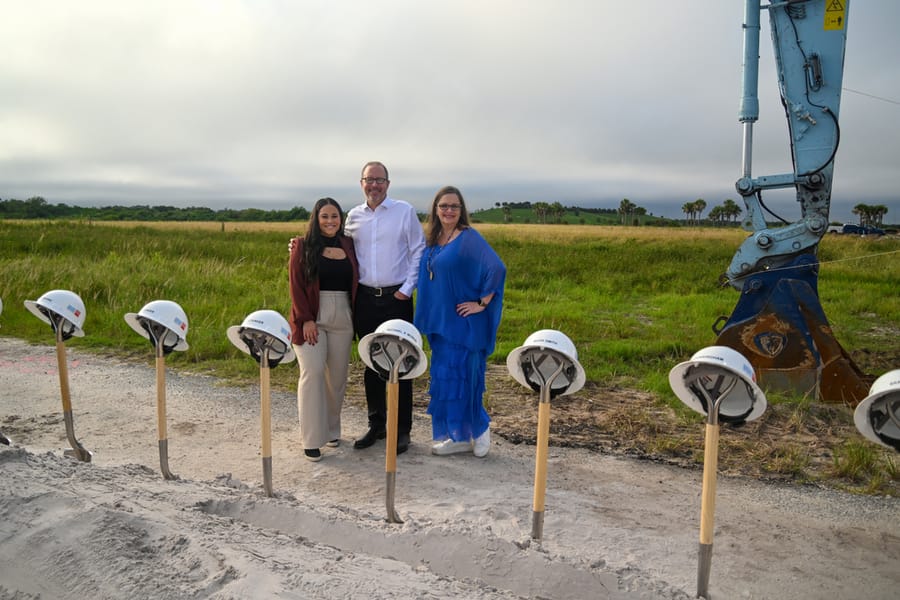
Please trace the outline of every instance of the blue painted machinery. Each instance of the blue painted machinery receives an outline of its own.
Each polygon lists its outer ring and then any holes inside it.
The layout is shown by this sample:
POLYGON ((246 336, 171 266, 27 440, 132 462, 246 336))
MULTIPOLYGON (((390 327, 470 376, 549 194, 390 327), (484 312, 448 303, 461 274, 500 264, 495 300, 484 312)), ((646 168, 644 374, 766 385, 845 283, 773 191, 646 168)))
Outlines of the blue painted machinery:
POLYGON ((761 0, 745 0, 742 97, 739 120, 743 125, 742 175, 735 185, 747 208, 742 227, 751 232, 737 251, 721 282, 742 292, 730 318, 720 317, 713 327, 719 345, 731 347, 748 357, 763 387, 808 395, 824 402, 846 403, 854 407, 866 397, 872 378, 864 375, 836 340, 819 301, 817 281, 819 265, 816 255, 819 242, 828 229, 834 161, 840 141, 839 115, 849 0, 791 0, 762 4, 761 0), (752 170, 753 124, 758 120, 759 106, 757 94, 761 11, 768 12, 781 98, 789 126, 793 167, 792 173, 753 177, 752 170), (762 201, 763 190, 795 188, 801 219, 770 226, 764 213, 774 216, 762 201))

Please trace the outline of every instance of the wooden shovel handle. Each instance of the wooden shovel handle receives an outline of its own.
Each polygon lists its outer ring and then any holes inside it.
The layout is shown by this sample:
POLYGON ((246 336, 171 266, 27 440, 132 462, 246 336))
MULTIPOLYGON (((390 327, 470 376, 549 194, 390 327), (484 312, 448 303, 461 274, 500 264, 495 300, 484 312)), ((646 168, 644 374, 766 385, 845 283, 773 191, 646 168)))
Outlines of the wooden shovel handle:
POLYGON ((550 402, 541 402, 539 405, 538 424, 538 431, 534 489, 533 510, 537 513, 543 512, 545 507, 545 498, 547 474, 547 469, 549 438, 550 408, 550 402))
POLYGON ((700 544, 713 544, 715 501, 717 481, 717 472, 719 425, 714 425, 707 423, 705 434, 704 465, 701 501, 701 511, 700 544))
POLYGON ((72 409, 67 367, 66 352, 64 342, 57 340, 56 345, 57 360, 60 383, 63 408, 64 413, 71 413, 72 409))
POLYGON ((166 403, 165 363, 165 357, 157 354, 156 361, 156 377, 157 399, 157 413, 158 435, 158 440, 161 441, 167 440, 166 403))
POLYGON ((262 452, 263 458, 269 458, 272 454, 271 415, 270 386, 270 367, 263 367, 260 369, 261 393, 261 421, 262 443, 262 452))
POLYGON ((386 462, 385 467, 386 473, 395 473, 397 469, 397 453, 398 427, 399 393, 399 382, 389 382, 387 386, 387 407, 386 440, 386 462))

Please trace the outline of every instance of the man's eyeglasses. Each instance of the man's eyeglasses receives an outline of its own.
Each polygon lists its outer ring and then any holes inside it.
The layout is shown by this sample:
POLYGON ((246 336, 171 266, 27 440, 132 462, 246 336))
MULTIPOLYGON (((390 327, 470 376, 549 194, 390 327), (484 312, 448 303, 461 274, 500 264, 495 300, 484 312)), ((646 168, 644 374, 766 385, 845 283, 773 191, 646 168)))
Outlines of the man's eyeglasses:
POLYGON ((363 177, 360 181, 367 184, 384 184, 389 180, 383 177, 363 177))
POLYGON ((438 204, 437 207, 440 211, 449 212, 458 212, 461 208, 461 204, 438 204))

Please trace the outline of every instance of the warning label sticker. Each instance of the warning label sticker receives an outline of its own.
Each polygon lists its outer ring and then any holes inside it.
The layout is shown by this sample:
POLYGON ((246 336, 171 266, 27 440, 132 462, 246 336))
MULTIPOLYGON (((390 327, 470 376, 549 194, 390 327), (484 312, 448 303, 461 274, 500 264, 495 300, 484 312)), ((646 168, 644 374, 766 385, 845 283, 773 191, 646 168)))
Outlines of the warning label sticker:
POLYGON ((824 30, 842 30, 845 26, 845 18, 846 8, 843 0, 826 0, 826 4, 824 16, 824 22, 823 26, 824 30))

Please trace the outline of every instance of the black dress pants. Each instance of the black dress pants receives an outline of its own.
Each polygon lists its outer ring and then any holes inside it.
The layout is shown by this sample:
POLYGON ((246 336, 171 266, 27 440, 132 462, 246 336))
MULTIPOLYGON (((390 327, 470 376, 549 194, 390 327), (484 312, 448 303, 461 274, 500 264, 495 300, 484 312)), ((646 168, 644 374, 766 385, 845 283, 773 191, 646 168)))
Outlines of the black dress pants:
MULTIPOLYGON (((412 323, 414 306, 412 299, 398 300, 391 294, 376 296, 360 289, 356 295, 355 320, 355 330, 359 339, 372 332, 382 323, 391 319, 402 319, 412 323)), ((368 412, 369 427, 375 429, 386 429, 386 381, 375 371, 366 367, 364 375, 364 381, 368 412)), ((412 425, 412 403, 413 389, 412 380, 399 380, 398 433, 409 435, 412 425)))

